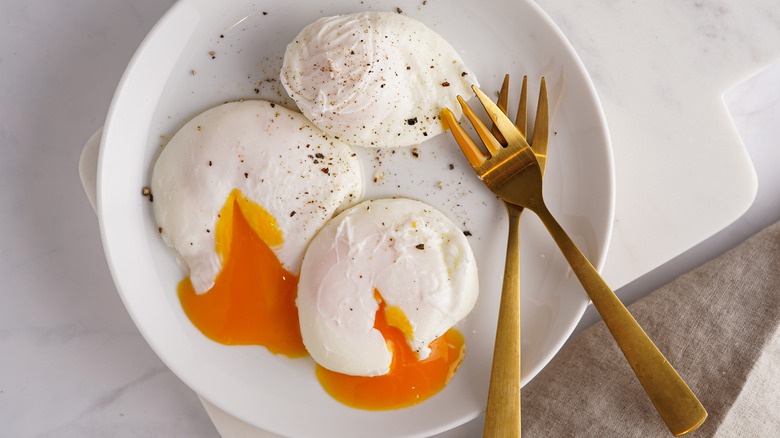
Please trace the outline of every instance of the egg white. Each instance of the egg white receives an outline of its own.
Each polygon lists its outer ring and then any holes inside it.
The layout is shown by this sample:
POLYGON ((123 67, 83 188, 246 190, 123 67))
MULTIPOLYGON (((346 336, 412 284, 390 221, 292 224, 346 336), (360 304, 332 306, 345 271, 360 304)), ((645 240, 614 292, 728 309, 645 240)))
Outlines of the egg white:
POLYGON ((398 13, 384 12, 362 12, 322 18, 304 28, 287 47, 280 76, 283 85, 305 116, 324 131, 354 145, 374 147, 398 147, 418 144, 443 132, 443 126, 439 116, 442 107, 450 107, 458 118, 461 114, 456 95, 472 96, 470 86, 477 83, 475 75, 464 64, 460 56, 447 41, 421 22, 398 13))
POLYGON ((373 327, 378 304, 374 296, 377 289, 387 304, 401 309, 411 325, 413 334, 410 344, 422 360, 430 354, 429 344, 467 315, 474 306, 478 293, 477 264, 464 233, 442 213, 422 202, 408 199, 383 199, 363 202, 341 213, 326 224, 309 245, 304 258, 298 288, 297 304, 303 341, 312 358, 325 368, 345 374, 370 376, 387 374, 393 356, 381 333, 373 327))
POLYGON ((272 249, 288 272, 298 273, 307 243, 337 210, 362 197, 363 181, 359 160, 348 145, 323 133, 300 114, 266 101, 249 100, 224 104, 208 110, 189 121, 174 135, 162 151, 154 167, 151 186, 154 213, 164 241, 175 249, 189 268, 191 280, 196 293, 204 293, 211 288, 224 262, 215 251, 215 228, 219 213, 232 189, 238 189, 250 200, 260 205, 275 219, 283 237, 283 244, 272 249))

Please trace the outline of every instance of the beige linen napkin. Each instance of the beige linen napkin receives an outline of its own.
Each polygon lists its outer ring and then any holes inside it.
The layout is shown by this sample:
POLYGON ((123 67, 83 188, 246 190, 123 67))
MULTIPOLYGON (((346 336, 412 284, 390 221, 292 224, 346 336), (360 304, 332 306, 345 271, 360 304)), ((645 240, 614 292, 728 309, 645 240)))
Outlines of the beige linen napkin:
MULTIPOLYGON (((780 221, 760 232, 729 252, 680 277, 629 307, 635 317, 697 395, 709 413, 709 417, 698 430, 687 435, 693 437, 780 437, 780 244, 780 221)), ((649 401, 604 324, 600 322, 572 339, 543 371, 522 390, 523 438, 548 437, 662 437, 671 435, 649 401)))

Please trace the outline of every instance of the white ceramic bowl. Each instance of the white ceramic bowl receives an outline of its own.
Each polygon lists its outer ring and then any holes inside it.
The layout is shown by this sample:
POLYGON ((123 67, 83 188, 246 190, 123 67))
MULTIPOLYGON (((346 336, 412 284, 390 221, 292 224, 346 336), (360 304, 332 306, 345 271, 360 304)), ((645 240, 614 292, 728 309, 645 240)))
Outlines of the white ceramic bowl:
MULTIPOLYGON (((281 435, 349 437, 426 436, 449 429, 475 418, 485 406, 506 243, 506 219, 503 205, 478 181, 448 133, 420 145, 418 159, 407 150, 360 151, 367 180, 367 197, 408 196, 435 205, 468 231, 480 268, 480 298, 474 311, 458 326, 467 339, 467 356, 452 381, 441 393, 414 407, 382 412, 368 412, 345 407, 324 394, 315 378, 311 359, 290 360, 270 354, 264 348, 225 346, 212 342, 195 329, 183 313, 176 294, 176 284, 186 275, 159 237, 149 201, 141 195, 161 146, 185 121, 211 106, 242 98, 264 98, 294 108, 277 81, 285 46, 303 26, 322 16, 387 8, 380 0, 307 2, 302 0, 252 2, 240 1, 182 0, 176 3, 147 36, 128 66, 110 107, 101 143, 97 179, 98 214, 107 258, 118 291, 141 333, 164 362, 191 388, 222 410, 250 424, 281 435)), ((531 96, 536 96, 539 76, 547 76, 552 106, 552 130, 545 189, 549 207, 597 267, 603 264, 613 219, 614 183, 611 150, 604 116, 587 73, 561 32, 532 2, 505 0, 488 4, 464 0, 439 1, 399 0, 392 5, 436 30, 455 47, 477 75, 484 91, 497 90, 504 73, 513 73, 516 85, 524 73, 529 76, 531 96)), ((522 222, 522 311, 523 383, 527 382, 553 358, 579 320, 588 300, 538 220, 527 213, 522 222)), ((511 100, 517 102, 517 86, 511 100)))

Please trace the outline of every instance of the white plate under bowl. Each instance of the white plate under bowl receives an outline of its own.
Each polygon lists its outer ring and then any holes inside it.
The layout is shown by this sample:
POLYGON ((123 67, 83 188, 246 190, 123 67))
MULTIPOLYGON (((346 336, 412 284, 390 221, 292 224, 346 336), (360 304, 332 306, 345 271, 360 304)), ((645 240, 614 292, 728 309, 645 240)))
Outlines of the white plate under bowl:
MULTIPOLYGON (((201 111, 224 102, 239 99, 264 98, 294 108, 277 80, 286 44, 307 24, 322 16, 366 10, 399 10, 424 22, 450 42, 476 74, 484 90, 494 93, 506 71, 514 75, 516 84, 525 73, 530 77, 530 95, 536 96, 539 76, 547 77, 551 97, 552 127, 545 192, 551 210, 597 267, 603 264, 613 218, 614 182, 610 144, 603 113, 587 73, 563 35, 535 4, 523 1, 474 2, 469 0, 397 0, 390 8, 380 0, 334 0, 315 3, 301 0, 232 1, 180 0, 170 9, 141 44, 122 78, 109 111, 101 143, 98 172, 98 212, 107 259, 117 288, 134 322, 157 354, 186 384, 220 409, 250 424, 277 434, 299 437, 425 436, 448 430, 476 417, 485 406, 506 243, 506 219, 503 205, 477 180, 449 133, 420 145, 418 158, 409 149, 359 151, 367 181, 366 197, 405 196, 425 201, 443 211, 468 232, 480 267, 480 297, 474 311, 457 326, 466 337, 467 354, 455 377, 442 392, 415 407, 381 412, 369 412, 345 407, 328 396, 317 383, 311 359, 292 360, 270 354, 262 347, 223 346, 206 339, 185 317, 176 294, 176 284, 186 275, 159 237, 149 200, 141 196, 141 188, 149 185, 151 168, 162 147, 181 125, 201 111)), ((522 382, 527 383, 558 351, 582 316, 588 300, 537 218, 527 213, 522 222, 522 382)), ((517 102, 516 86, 511 101, 517 102)))

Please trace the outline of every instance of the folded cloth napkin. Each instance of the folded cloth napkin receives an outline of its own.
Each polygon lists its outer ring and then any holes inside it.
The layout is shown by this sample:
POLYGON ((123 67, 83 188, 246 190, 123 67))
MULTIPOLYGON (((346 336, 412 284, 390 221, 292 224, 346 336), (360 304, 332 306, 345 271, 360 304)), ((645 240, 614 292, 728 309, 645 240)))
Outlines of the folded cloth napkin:
MULTIPOLYGON (((727 253, 680 277, 629 307, 631 312, 699 398, 710 415, 701 427, 687 437, 780 437, 780 272, 780 222, 770 226, 727 253)), ((671 435, 642 389, 604 324, 600 322, 571 339, 545 369, 522 390, 522 430, 524 438, 545 437, 662 437, 671 435)))

